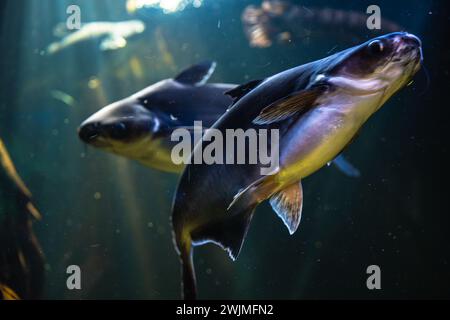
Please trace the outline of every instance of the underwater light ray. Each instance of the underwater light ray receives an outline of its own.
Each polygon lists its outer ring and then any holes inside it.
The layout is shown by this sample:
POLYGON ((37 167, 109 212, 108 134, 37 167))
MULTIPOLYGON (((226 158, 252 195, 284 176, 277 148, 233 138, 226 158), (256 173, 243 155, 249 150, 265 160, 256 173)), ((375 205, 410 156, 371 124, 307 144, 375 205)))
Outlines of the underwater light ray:
POLYGON ((125 200, 121 203, 124 210, 124 219, 128 225, 130 227, 133 247, 137 261, 137 265, 139 269, 140 276, 146 285, 145 288, 148 289, 153 280, 151 276, 154 266, 151 262, 153 247, 148 245, 143 230, 143 226, 145 221, 143 215, 143 207, 140 200, 137 196, 137 192, 136 188, 137 182, 133 175, 128 159, 114 158, 108 161, 111 168, 111 172, 115 172, 120 183, 118 187, 125 200))

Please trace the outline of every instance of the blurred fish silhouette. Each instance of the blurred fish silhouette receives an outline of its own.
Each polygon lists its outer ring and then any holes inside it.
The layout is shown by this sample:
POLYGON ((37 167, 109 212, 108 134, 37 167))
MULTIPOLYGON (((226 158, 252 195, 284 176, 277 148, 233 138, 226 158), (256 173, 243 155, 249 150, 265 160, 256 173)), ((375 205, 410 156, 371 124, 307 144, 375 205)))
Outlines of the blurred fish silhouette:
POLYGON ((77 43, 91 39, 99 38, 103 38, 100 44, 100 49, 104 51, 109 50, 115 50, 125 47, 127 43, 126 39, 136 34, 142 33, 145 29, 145 24, 139 20, 128 20, 130 21, 112 22, 91 22, 83 24, 81 28, 66 35, 67 27, 62 23, 57 25, 54 31, 55 35, 64 37, 59 41, 53 42, 46 48, 46 53, 50 55, 54 54, 77 43))
MULTIPOLYGON (((233 106, 211 127, 224 135, 228 129, 262 129, 279 130, 279 164, 269 176, 261 174, 262 163, 251 164, 248 153, 245 149, 246 164, 230 164, 225 155, 213 164, 191 162, 184 170, 174 199, 172 220, 176 245, 182 264, 184 299, 194 299, 197 295, 193 256, 193 247, 208 243, 214 243, 227 250, 232 260, 237 258, 245 239, 254 210, 260 203, 269 198, 273 209, 292 235, 297 229, 301 219, 303 200, 302 179, 314 173, 343 151, 353 140, 364 123, 397 91, 408 84, 420 67, 422 58, 420 39, 407 33, 392 33, 337 53, 326 58, 296 67, 262 80, 256 80, 238 87, 227 93, 235 99, 233 106)), ((215 139, 212 131, 208 130, 192 152, 191 159, 201 159, 202 153, 215 139)))
POLYGON ((31 194, 27 187, 18 174, 6 148, 2 140, 0 139, 0 210, 4 215, 0 221, 0 291, 4 299, 36 299, 40 297, 42 293, 44 277, 44 258, 42 250, 32 228, 32 224, 33 220, 40 220, 42 217, 31 201, 31 194))
POLYGON ((138 11, 142 9, 151 8, 157 8, 163 10, 165 14, 173 13, 184 10, 187 6, 191 4, 195 7, 201 6, 203 0, 169 0, 171 1, 163 0, 126 0, 126 9, 129 14, 133 14, 138 11))
POLYGON ((376 32, 381 33, 400 31, 402 28, 395 23, 386 19, 382 19, 381 26, 382 30, 368 30, 366 26, 368 15, 361 12, 327 8, 308 8, 303 6, 291 4, 289 1, 279 0, 263 0, 261 6, 250 5, 246 7, 241 17, 245 33, 249 41, 250 46, 262 48, 270 47, 274 42, 283 44, 295 41, 301 41, 306 44, 314 34, 325 36, 328 40, 331 35, 344 34, 348 37, 351 36, 362 39, 364 32, 371 31, 372 37, 376 32))
MULTIPOLYGON (((171 135, 174 129, 183 128, 191 130, 194 121, 202 121, 202 126, 209 127, 223 114, 232 103, 232 98, 224 93, 238 87, 234 84, 206 83, 215 70, 216 62, 206 61, 187 68, 172 79, 166 79, 150 86, 129 97, 113 103, 103 108, 91 116, 80 125, 79 136, 82 141, 97 148, 136 160, 146 166, 168 172, 181 172, 184 166, 172 162, 171 151, 177 142, 171 141, 171 135)), ((355 177, 359 176, 359 171, 341 156, 332 162, 348 176, 355 177)))

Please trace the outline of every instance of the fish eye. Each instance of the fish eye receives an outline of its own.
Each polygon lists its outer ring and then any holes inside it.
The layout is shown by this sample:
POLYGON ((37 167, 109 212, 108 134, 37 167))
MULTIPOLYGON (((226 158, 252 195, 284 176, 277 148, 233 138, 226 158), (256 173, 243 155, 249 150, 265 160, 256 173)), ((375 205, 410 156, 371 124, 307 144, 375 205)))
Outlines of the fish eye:
POLYGON ((123 122, 119 122, 112 125, 111 124, 110 136, 114 139, 122 139, 126 137, 128 132, 126 124, 123 122))
POLYGON ((372 40, 368 45, 368 49, 369 49, 371 53, 375 54, 379 54, 379 53, 383 52, 384 48, 382 41, 378 40, 372 40))

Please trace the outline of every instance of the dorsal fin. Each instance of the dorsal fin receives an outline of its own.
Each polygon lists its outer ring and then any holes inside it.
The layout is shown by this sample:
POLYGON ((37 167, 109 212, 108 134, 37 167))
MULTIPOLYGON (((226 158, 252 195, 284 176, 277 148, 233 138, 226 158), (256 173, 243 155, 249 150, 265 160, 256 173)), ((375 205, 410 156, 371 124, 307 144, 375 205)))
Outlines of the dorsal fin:
POLYGON ((216 62, 212 61, 205 61, 198 64, 191 66, 180 73, 173 79, 180 83, 198 86, 205 84, 213 73, 216 66, 216 62))
POLYGON ((259 80, 253 80, 244 84, 238 86, 224 93, 228 95, 237 101, 238 100, 246 94, 252 90, 265 80, 257 79, 259 80))

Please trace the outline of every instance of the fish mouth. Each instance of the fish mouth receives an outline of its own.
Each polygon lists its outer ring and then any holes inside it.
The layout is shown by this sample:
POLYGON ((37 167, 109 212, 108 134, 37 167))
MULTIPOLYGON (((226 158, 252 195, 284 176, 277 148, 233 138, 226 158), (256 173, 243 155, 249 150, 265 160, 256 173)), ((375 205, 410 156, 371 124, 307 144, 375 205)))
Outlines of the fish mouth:
POLYGON ((100 148, 105 148, 112 147, 110 142, 102 136, 100 131, 101 127, 99 123, 95 122, 90 123, 83 123, 78 129, 78 135, 80 139, 85 143, 92 146, 100 148))
POLYGON ((416 36, 412 34, 404 32, 397 42, 398 43, 397 50, 394 50, 389 60, 389 63, 397 63, 404 66, 404 67, 413 66, 412 70, 417 71, 423 61, 423 57, 422 44, 421 40, 416 36))

